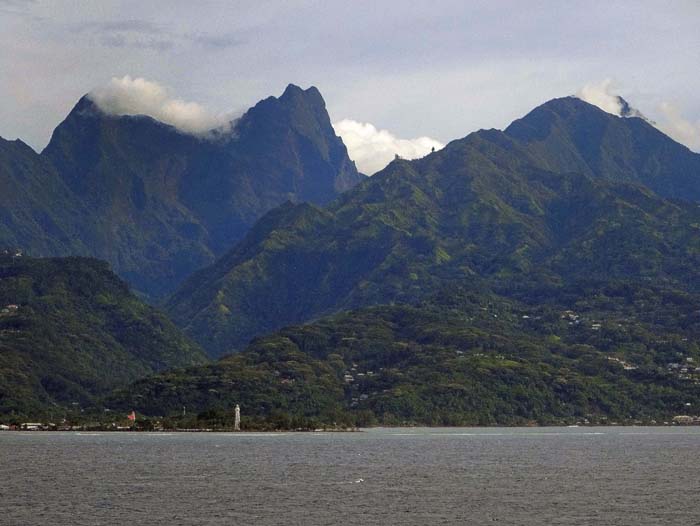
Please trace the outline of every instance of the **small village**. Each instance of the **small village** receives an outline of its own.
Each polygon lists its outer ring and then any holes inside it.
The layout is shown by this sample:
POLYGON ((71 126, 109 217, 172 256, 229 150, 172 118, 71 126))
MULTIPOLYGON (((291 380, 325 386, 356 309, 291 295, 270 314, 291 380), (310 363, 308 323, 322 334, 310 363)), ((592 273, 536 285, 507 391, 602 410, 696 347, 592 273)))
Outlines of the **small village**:
MULTIPOLYGON (((64 418, 61 423, 45 422, 26 422, 6 424, 0 422, 0 431, 15 431, 82 432, 88 431, 113 432, 173 432, 210 432, 216 430, 208 427, 183 427, 177 423, 179 421, 158 417, 151 418, 138 416, 135 411, 109 422, 103 422, 96 418, 86 417, 83 423, 73 423, 64 418)), ((241 423, 241 412, 240 407, 237 403, 231 410, 229 415, 231 420, 229 425, 219 427, 216 431, 238 432, 242 430, 241 423)), ((183 417, 185 412, 183 407, 183 417)))

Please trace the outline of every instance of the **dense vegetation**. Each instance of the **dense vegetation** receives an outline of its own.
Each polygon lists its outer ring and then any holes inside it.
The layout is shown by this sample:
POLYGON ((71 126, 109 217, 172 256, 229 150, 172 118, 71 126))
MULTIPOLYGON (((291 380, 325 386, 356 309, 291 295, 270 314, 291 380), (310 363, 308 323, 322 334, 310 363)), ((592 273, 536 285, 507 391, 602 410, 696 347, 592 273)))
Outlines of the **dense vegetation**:
MULTIPOLYGON (((219 361, 163 371, 124 387, 125 381, 168 366, 186 365, 156 358, 152 322, 133 334, 132 323, 161 318, 128 295, 125 315, 122 301, 79 286, 51 287, 6 316, 6 379, 20 369, 44 399, 63 403, 81 395, 97 409, 165 416, 176 427, 230 427, 235 404, 240 404, 248 428, 303 428, 381 424, 426 424, 433 425, 639 422, 666 421, 676 414, 696 413, 700 398, 700 208, 700 157, 672 141, 640 118, 620 119, 573 98, 548 102, 502 132, 494 130, 476 132, 414 162, 399 160, 323 207, 288 202, 266 213, 240 242, 213 265, 194 274, 166 303, 170 316, 219 361), (114 343, 85 368, 77 349, 94 349, 94 341, 114 343), (38 304, 54 315, 27 317, 33 325, 20 325, 38 304), (110 368, 123 374, 111 383, 96 375, 110 368), (108 386, 117 388, 98 403, 93 402, 108 386), (75 368, 60 374, 63 355, 75 368), (81 301, 62 300, 65 288, 81 301), (26 368, 15 349, 32 358, 26 368), (138 372, 125 366, 140 357, 138 372)), ((289 133, 280 113, 305 130, 297 139, 335 166, 344 166, 345 149, 325 149, 330 138, 310 132, 326 117, 318 93, 291 88, 282 98, 263 101, 237 125, 248 156, 265 157, 257 148, 289 133)), ((208 204, 212 222, 229 231, 227 206, 219 208, 217 183, 187 189, 186 196, 208 204)), ((259 163, 274 181, 299 159, 283 148, 259 163)), ((76 194, 96 196, 99 179, 88 169, 67 184, 76 194)), ((156 274, 175 260, 184 272, 195 264, 184 252, 171 261, 151 245, 156 274)), ((114 188, 92 204, 109 219, 122 194, 114 188)), ((73 283, 75 259, 52 263, 61 283, 73 283)), ((136 218, 126 238, 140 246, 146 213, 136 218)), ((172 349, 190 345, 167 324, 172 349)), ((139 119, 117 119, 119 126, 142 126, 139 119)), ((149 156, 140 146, 130 163, 149 156)), ((55 151, 47 173, 61 166, 55 151)), ((118 185, 131 186, 132 171, 118 185)), ((260 187, 244 199, 257 201, 260 187)), ((218 159, 211 151, 203 159, 218 159)))
POLYGON ((109 261, 115 271, 139 291, 156 299, 173 290, 190 273, 208 264, 238 241, 261 215, 288 199, 324 204, 361 180, 341 140, 334 133, 320 93, 314 88, 304 90, 290 85, 281 97, 264 99, 234 123, 233 129, 204 138, 181 133, 174 128, 144 116, 114 116, 103 113, 87 96, 82 98, 65 120, 57 127, 46 149, 39 155, 21 142, 0 142, 0 246, 17 247, 34 256, 88 255, 109 261))
POLYGON ((95 397, 151 373, 173 367, 180 367, 202 363, 205 359, 199 347, 190 341, 162 314, 142 302, 129 292, 127 285, 111 273, 106 262, 82 258, 38 259, 0 255, 0 415, 61 416, 66 411, 78 411, 95 403, 95 397))
POLYGON ((307 325, 286 328, 272 335, 254 340, 244 351, 221 359, 218 363, 160 374, 140 381, 107 400, 108 407, 170 417, 176 423, 184 406, 189 414, 180 425, 231 426, 235 404, 240 404, 248 427, 270 426, 284 428, 386 424, 454 425, 661 422, 700 404, 700 318, 700 297, 649 285, 645 288, 627 282, 581 283, 536 307, 492 296, 445 291, 416 306, 378 306, 340 314, 307 325))
MULTIPOLYGON (((399 160, 322 209, 308 204, 282 206, 266 215, 237 246, 214 265, 192 276, 169 301, 166 308, 174 320, 214 356, 242 349, 251 337, 291 324, 302 323, 340 310, 393 302, 412 303, 424 299, 440 287, 458 285, 535 303, 580 279, 656 281, 683 291, 697 291, 700 279, 700 208, 693 202, 665 199, 637 183, 612 182, 608 179, 633 179, 610 169, 601 174, 566 171, 563 160, 558 168, 544 152, 555 156, 555 151, 495 130, 476 132, 425 158, 412 162, 399 160)), ((617 118, 574 98, 553 101, 521 122, 530 123, 529 138, 539 123, 550 132, 550 122, 540 123, 539 112, 562 114, 569 110, 577 114, 571 135, 580 136, 592 120, 591 134, 598 132, 598 121, 615 123, 633 137, 638 128, 664 145, 671 141, 642 120, 617 118)), ((659 154, 655 178, 674 188, 674 165, 659 154)), ((621 159, 655 150, 645 142, 632 141, 633 149, 621 159)), ((648 172, 625 165, 643 180, 648 172)), ((695 163, 700 157, 676 144, 695 163)), ((600 149, 611 149, 602 135, 600 149)), ((700 170, 695 175, 695 185, 700 189, 700 170)), ((654 162, 645 157, 644 167, 654 162)))

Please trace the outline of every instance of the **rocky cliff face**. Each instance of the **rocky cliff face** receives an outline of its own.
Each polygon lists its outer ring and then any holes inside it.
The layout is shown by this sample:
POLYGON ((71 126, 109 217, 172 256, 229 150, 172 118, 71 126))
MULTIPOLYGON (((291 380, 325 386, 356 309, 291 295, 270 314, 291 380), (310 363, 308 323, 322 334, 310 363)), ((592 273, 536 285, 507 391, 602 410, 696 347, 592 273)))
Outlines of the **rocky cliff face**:
POLYGON ((308 201, 323 205, 361 180, 340 138, 335 135, 321 95, 314 87, 304 90, 291 84, 280 98, 268 97, 246 112, 230 131, 204 137, 186 134, 146 116, 116 116, 106 114, 86 95, 57 128, 42 155, 5 146, 0 155, 0 177, 7 181, 8 192, 17 201, 0 216, 0 245, 18 246, 38 255, 88 254, 109 261, 116 272, 140 291, 157 299, 175 288, 189 273, 208 264, 242 238, 253 223, 268 210, 286 201, 308 201))

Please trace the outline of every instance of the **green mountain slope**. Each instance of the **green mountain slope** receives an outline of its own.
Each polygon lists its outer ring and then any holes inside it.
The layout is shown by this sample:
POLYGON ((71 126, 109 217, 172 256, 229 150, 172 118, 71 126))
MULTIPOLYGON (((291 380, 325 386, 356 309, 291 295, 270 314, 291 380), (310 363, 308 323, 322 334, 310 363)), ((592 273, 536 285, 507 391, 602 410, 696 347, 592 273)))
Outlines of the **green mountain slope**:
POLYGON ((179 425, 192 425, 197 413, 200 425, 231 425, 234 404, 241 404, 245 425, 288 428, 333 425, 407 424, 468 425, 590 422, 594 423, 666 421, 700 402, 700 349, 697 344, 700 333, 699 295, 619 281, 578 283, 562 290, 537 307, 489 295, 447 290, 416 306, 378 306, 340 314, 303 326, 289 327, 252 342, 244 351, 223 358, 214 364, 155 375, 111 395, 106 402, 108 407, 176 418, 184 405, 191 417, 179 425))
POLYGON ((165 316, 143 303, 130 293, 127 285, 110 272, 106 263, 82 258, 45 259, 0 257, 0 414, 38 415, 53 408, 73 408, 92 404, 96 396, 141 377, 168 368, 202 363, 205 359, 200 348, 187 339, 165 316))
MULTIPOLYGON (((696 203, 665 200, 639 184, 614 182, 581 173, 544 169, 546 162, 538 150, 501 132, 493 130, 474 133, 423 159, 411 162, 399 160, 324 208, 288 204, 264 216, 241 243, 212 266, 194 275, 168 300, 167 309, 173 319, 214 356, 243 348, 250 338, 288 324, 301 323, 338 310, 385 303, 418 301, 444 286, 465 286, 532 301, 579 278, 654 280, 684 290, 697 290, 700 264, 700 208, 696 203)), ((601 110, 586 105, 596 116, 601 110)))

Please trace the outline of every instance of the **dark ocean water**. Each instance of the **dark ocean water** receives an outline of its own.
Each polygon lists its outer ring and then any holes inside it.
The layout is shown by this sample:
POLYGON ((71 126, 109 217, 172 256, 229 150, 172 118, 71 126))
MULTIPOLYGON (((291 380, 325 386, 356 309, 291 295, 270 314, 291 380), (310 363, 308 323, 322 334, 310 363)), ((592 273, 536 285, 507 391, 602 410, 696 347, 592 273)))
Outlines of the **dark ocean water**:
POLYGON ((383 429, 357 433, 222 434, 70 433, 28 433, 0 432, 0 525, 231 525, 438 524, 587 525, 700 525, 700 427, 674 428, 383 429))

